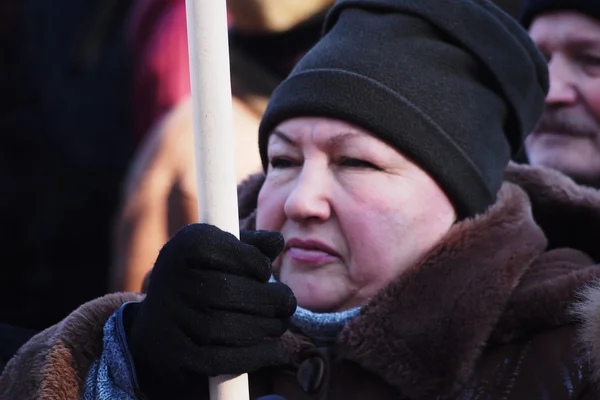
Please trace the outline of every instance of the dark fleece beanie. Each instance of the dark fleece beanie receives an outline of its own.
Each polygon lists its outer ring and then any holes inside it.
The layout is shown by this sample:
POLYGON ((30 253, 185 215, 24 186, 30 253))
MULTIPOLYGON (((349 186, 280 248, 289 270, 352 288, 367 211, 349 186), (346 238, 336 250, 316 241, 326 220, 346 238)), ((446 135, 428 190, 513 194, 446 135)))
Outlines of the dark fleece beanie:
POLYGON ((430 174, 447 194, 461 219, 483 212, 494 202, 503 180, 504 170, 511 156, 520 149, 525 137, 536 124, 543 109, 548 83, 546 63, 524 29, 513 19, 487 0, 340 0, 331 10, 325 21, 324 35, 273 93, 259 128, 259 148, 264 169, 268 167, 267 146, 269 135, 277 125, 287 119, 303 116, 323 116, 351 122, 367 130, 396 148, 430 174))
POLYGON ((573 11, 578 12, 600 20, 600 1, 596 0, 526 0, 523 9, 520 19, 522 25, 527 29, 538 15, 556 11, 573 11))

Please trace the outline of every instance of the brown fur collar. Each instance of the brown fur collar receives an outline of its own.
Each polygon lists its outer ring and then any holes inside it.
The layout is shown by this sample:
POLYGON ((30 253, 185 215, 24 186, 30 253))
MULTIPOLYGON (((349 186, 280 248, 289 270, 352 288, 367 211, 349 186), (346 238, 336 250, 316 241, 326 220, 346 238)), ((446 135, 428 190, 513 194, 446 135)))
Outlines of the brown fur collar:
POLYGON ((530 200, 535 220, 542 228, 549 242, 549 248, 575 248, 589 254, 595 261, 600 261, 600 248, 597 235, 600 230, 600 190, 578 185, 566 176, 556 171, 548 169, 523 165, 512 164, 507 170, 505 179, 518 185, 527 193, 530 200))
POLYGON ((580 291, 581 301, 573 305, 573 315, 581 321, 580 337, 579 340, 582 347, 590 356, 593 374, 592 379, 597 385, 600 385, 600 281, 597 281, 580 291))
POLYGON ((238 206, 240 222, 241 227, 245 227, 247 229, 254 229, 254 219, 257 206, 257 200, 259 192, 265 180, 265 176, 263 173, 260 173, 252 175, 238 185, 238 206))
POLYGON ((37 335, 23 346, 7 365, 0 379, 0 399, 78 400, 82 392, 82 385, 93 361, 99 358, 102 350, 103 327, 107 320, 124 302, 140 300, 141 296, 133 293, 120 293, 107 295, 83 305, 58 324, 37 335))
MULTIPOLYGON (((573 322, 568 309, 579 288, 600 273, 594 261, 600 261, 600 248, 593 245, 593 235, 587 236, 581 232, 581 226, 588 226, 589 231, 600 235, 600 194, 594 190, 581 187, 559 173, 534 167, 511 165, 506 172, 507 180, 498 196, 498 201, 485 214, 455 225, 440 245, 416 268, 398 279, 364 306, 360 316, 350 323, 340 335, 338 349, 341 355, 356 362, 380 376, 410 398, 431 398, 435 395, 451 395, 471 376, 476 362, 485 346, 509 342, 526 335, 573 322)), ((253 229, 257 194, 265 176, 256 175, 241 185, 242 228, 253 229)), ((303 340, 287 335, 284 342, 291 352, 307 346, 303 340)))

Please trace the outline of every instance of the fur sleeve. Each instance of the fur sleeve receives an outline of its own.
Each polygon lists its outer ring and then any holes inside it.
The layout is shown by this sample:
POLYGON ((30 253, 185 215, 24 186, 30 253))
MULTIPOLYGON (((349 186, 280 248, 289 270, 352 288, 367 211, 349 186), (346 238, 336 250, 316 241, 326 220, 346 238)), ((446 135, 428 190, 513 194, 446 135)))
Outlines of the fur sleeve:
POLYGON ((83 391, 84 380, 93 362, 99 358, 102 351, 104 325, 112 314, 126 301, 138 301, 142 299, 141 295, 130 293, 114 293, 84 304, 59 323, 38 334, 25 344, 9 362, 0 378, 0 400, 50 399, 71 400, 79 399, 83 391))

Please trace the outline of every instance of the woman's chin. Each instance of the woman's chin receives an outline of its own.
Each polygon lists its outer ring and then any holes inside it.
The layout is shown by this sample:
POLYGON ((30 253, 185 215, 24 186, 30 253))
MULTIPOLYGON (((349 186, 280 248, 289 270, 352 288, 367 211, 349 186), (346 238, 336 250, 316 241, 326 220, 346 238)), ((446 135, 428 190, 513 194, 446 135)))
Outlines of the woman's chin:
POLYGON ((287 271, 285 268, 281 270, 280 281, 291 288, 297 300, 299 306, 314 312, 323 313, 340 311, 345 304, 349 303, 351 294, 346 283, 338 279, 331 279, 325 274, 318 276, 318 274, 306 274, 305 271, 287 271))
POLYGON ((321 313, 338 312, 345 302, 343 297, 331 292, 331 288, 328 292, 324 287, 323 289, 317 288, 311 288, 309 291, 305 286, 295 287, 295 285, 290 285, 290 286, 296 297, 299 306, 314 312, 321 313))

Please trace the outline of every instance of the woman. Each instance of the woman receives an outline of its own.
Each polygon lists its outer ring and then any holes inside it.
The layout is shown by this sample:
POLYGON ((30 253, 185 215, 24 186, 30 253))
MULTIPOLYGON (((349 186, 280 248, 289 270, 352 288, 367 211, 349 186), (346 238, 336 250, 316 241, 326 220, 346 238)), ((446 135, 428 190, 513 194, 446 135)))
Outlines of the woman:
MULTIPOLYGON (((288 399, 457 399, 598 398, 591 382, 595 346, 584 347, 576 339, 581 332, 594 343, 597 327, 592 318, 582 325, 569 313, 577 293, 598 273, 600 255, 594 235, 582 234, 582 226, 593 233, 600 229, 600 194, 577 186, 557 173, 524 167, 505 167, 539 117, 548 85, 545 63, 519 26, 487 1, 341 0, 327 17, 325 35, 274 93, 259 129, 259 147, 266 175, 253 177, 240 188, 241 240, 204 223, 183 228, 163 248, 154 267, 146 295, 114 294, 83 306, 58 325, 30 340, 11 361, 0 381, 2 398, 149 398, 208 399, 207 376, 249 371, 252 399, 276 394, 288 399)), ((593 315, 597 307, 592 295, 580 308, 580 316, 593 315)))

